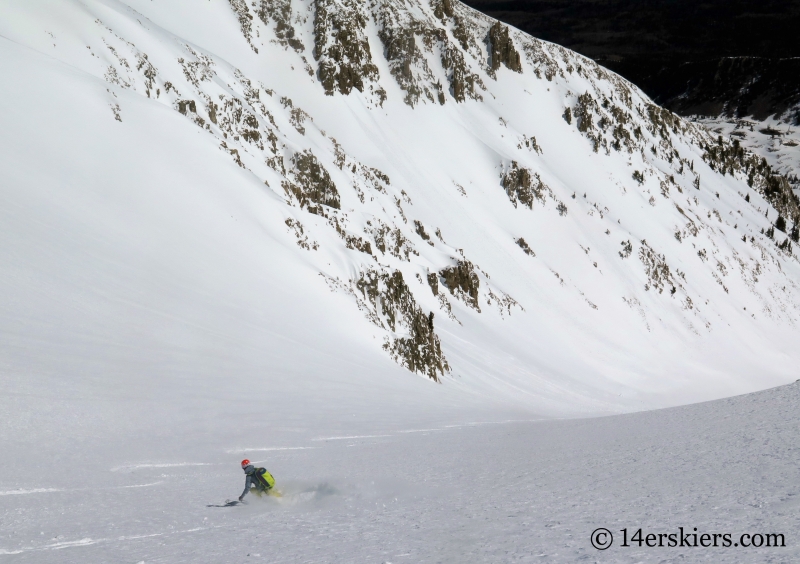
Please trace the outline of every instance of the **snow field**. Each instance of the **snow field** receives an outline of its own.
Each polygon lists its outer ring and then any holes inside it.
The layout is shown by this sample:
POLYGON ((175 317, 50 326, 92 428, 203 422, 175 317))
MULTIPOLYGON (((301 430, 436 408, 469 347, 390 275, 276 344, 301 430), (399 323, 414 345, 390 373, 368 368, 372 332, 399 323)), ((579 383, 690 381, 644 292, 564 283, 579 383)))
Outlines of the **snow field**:
MULTIPOLYGON (((294 444, 293 450, 214 450, 201 459, 187 449, 173 451, 172 462, 128 464, 120 467, 87 468, 71 489, 0 497, 3 525, 0 548, 8 562, 211 562, 247 560, 273 562, 644 562, 792 562, 799 556, 796 538, 800 503, 797 429, 800 385, 794 384, 763 392, 679 408, 603 418, 555 421, 504 421, 442 424, 428 429, 397 428, 379 435, 319 436, 294 444), (679 527, 710 533, 784 533, 787 544, 782 548, 622 548, 620 528, 651 533, 675 533, 679 527), (238 495, 243 481, 237 459, 245 455, 271 469, 285 495, 284 499, 248 497, 248 506, 228 508, 212 507, 238 495), (590 533, 601 526, 617 534, 616 544, 601 553, 590 546, 590 533)), ((41 484, 38 473, 26 484, 41 484)), ((358 423, 350 431, 370 429, 358 423)))

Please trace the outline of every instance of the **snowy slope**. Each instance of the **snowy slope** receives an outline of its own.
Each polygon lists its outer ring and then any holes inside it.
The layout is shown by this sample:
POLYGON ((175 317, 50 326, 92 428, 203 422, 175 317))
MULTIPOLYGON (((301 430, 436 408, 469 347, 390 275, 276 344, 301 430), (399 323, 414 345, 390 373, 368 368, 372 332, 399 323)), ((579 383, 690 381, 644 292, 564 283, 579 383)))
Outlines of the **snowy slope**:
POLYGON ((800 552, 795 537, 800 503, 797 426, 800 382, 788 386, 734 398, 663 410, 594 419, 462 425, 372 433, 363 426, 361 436, 320 435, 251 453, 252 458, 268 465, 286 494, 285 498, 252 499, 246 507, 214 507, 238 493, 243 485, 232 453, 214 449, 170 461, 112 464, 68 481, 60 477, 36 489, 31 480, 0 489, 0 553, 5 563, 158 562, 381 562, 402 563, 453 562, 707 562, 711 563, 797 562, 800 552), (691 546, 673 547, 622 546, 622 528, 647 534, 679 535, 681 526, 686 534, 730 534, 731 544, 743 534, 783 534, 785 546, 760 548, 691 546), (613 545, 601 553, 589 543, 593 529, 607 527, 615 536, 613 545))
POLYGON ((59 434, 192 425, 210 413, 226 417, 318 418, 322 425, 351 412, 389 418, 408 409, 433 418, 449 410, 506 408, 546 416, 616 412, 683 403, 760 389, 793 380, 797 373, 798 261, 786 234, 770 228, 781 214, 790 233, 799 211, 787 183, 749 155, 650 103, 637 89, 583 57, 498 24, 456 2, 295 0, 170 2, 87 0, 15 2, 0 2, 2 131, 1 326, 6 438, 42 433, 57 446, 59 434), (24 398, 41 397, 36 417, 24 398), (133 396, 150 407, 123 405, 133 396))
MULTIPOLYGON (((653 105, 633 86, 576 54, 500 26, 456 2, 320 0, 0 1, 0 410, 0 554, 12 561, 227 561, 257 554, 270 561, 499 561, 507 553, 531 560, 559 546, 551 561, 573 561, 586 555, 588 529, 608 524, 609 506, 631 527, 667 507, 670 520, 649 522, 654 527, 712 525, 746 532, 766 507, 777 511, 765 526, 794 531, 792 491, 780 482, 796 484, 795 387, 726 402, 616 418, 542 423, 541 419, 625 412, 715 398, 787 383, 798 378, 798 250, 788 242, 799 215, 788 182, 748 153, 653 105), (269 466, 288 495, 285 505, 252 505, 239 514, 211 506, 241 491, 238 461, 244 456, 269 466), (652 503, 638 504, 662 481, 669 491, 652 503), (688 469, 690 490, 675 485, 688 469), (715 479, 723 470, 734 489, 715 479), (763 468, 753 475, 740 461, 763 468)), ((633 551, 608 558, 641 560, 651 555, 633 551)))

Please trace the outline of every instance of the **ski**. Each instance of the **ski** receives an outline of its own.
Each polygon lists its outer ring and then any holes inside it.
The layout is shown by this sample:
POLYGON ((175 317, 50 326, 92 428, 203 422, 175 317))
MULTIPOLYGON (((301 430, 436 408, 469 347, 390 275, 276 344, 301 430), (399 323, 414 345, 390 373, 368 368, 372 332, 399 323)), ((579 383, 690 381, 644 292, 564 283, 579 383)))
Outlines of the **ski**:
POLYGON ((208 504, 207 507, 218 507, 222 508, 227 507, 231 507, 239 505, 245 505, 245 502, 241 502, 237 500, 225 500, 227 501, 223 504, 208 504))

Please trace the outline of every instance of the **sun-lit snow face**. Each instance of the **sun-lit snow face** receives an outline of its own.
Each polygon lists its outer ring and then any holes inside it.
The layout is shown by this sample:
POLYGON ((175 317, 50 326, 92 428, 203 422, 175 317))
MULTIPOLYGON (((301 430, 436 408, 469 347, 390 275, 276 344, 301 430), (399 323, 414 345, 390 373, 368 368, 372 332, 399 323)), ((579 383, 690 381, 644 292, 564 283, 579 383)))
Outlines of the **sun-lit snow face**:
MULTIPOLYGON (((455 389, 523 404, 548 413, 631 409, 711 397, 767 386, 791 378, 799 307, 796 250, 798 206, 786 182, 755 156, 654 105, 633 86, 587 59, 504 26, 455 2, 213 1, 196 4, 135 2, 34 2, 0 7, 4 76, 27 77, 5 82, 0 94, 13 111, 3 118, 6 208, 30 210, 4 222, 4 240, 21 246, 6 257, 21 272, 37 272, 56 255, 55 275, 38 279, 50 289, 48 338, 29 325, 21 347, 69 334, 67 349, 97 346, 94 334, 126 340, 143 351, 160 350, 180 366, 212 355, 205 327, 247 345, 236 360, 278 387, 319 381, 318 364, 335 367, 354 382, 368 382, 396 365, 455 389), (68 304, 75 292, 87 293, 77 310, 95 321, 79 332, 68 304), (111 298, 136 305, 134 314, 104 304, 111 298), (130 315, 142 316, 136 327, 145 337, 130 336, 130 315), (58 241, 74 241, 58 254, 45 252, 58 241), (165 310, 167 323, 145 312, 165 310), (55 206, 44 213, 36 197, 55 206)), ((21 280, 4 279, 5 292, 19 296, 8 319, 29 317, 38 305, 21 280)))

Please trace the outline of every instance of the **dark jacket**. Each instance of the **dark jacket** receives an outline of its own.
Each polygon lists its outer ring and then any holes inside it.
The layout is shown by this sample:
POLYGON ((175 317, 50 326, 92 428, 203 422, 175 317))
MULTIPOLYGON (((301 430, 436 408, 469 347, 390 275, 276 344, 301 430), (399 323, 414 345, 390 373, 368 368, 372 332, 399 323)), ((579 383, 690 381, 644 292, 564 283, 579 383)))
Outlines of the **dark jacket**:
POLYGON ((251 464, 246 466, 243 470, 246 476, 246 481, 244 490, 241 497, 244 497, 250 490, 251 486, 254 486, 258 489, 263 490, 263 487, 256 477, 256 468, 251 464))

